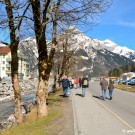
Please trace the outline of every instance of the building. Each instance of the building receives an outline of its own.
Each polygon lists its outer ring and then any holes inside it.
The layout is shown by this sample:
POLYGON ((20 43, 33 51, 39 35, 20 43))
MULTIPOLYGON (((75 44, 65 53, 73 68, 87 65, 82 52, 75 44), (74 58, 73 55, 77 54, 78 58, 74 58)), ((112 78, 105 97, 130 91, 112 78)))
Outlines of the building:
POLYGON ((130 72, 122 74, 122 80, 128 80, 132 78, 133 77, 135 77, 135 73, 133 72, 130 72))
MULTIPOLYGON (((6 46, 7 47, 0 47, 0 77, 2 78, 6 76, 11 76, 11 52, 10 48, 6 46)), ((21 80, 27 80, 29 76, 29 65, 26 61, 26 58, 24 54, 22 54, 19 50, 18 53, 18 78, 21 80)))

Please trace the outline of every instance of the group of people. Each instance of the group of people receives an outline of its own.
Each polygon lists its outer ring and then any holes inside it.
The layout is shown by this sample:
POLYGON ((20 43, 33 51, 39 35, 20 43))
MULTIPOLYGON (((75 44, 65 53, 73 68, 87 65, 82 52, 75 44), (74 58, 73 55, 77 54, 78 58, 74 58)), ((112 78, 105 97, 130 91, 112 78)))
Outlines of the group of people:
POLYGON ((83 78, 75 78, 77 79, 72 78, 70 82, 68 78, 66 77, 68 76, 64 76, 61 82, 62 82, 63 92, 64 93, 64 97, 65 97, 69 96, 67 95, 70 94, 70 88, 76 88, 76 89, 80 87, 82 87, 82 97, 84 97, 86 93, 86 88, 90 87, 89 86, 89 83, 88 76, 84 76, 83 78))
POLYGON ((109 92, 110 100, 112 100, 113 91, 114 87, 114 82, 110 79, 108 84, 108 82, 104 76, 100 81, 100 84, 102 92, 102 97, 104 101, 107 97, 106 96, 106 91, 108 88, 109 92))
MULTIPOLYGON (((68 78, 66 77, 68 76, 64 76, 61 82, 62 82, 63 91, 64 95, 64 97, 67 97, 69 93, 70 95, 70 88, 74 88, 78 89, 76 88, 81 87, 82 89, 82 97, 85 97, 86 91, 86 90, 89 86, 89 81, 88 76, 83 76, 83 78, 75 78, 77 79, 72 78, 70 82, 68 78)), ((104 101, 107 97, 106 96, 106 92, 108 88, 109 91, 110 100, 112 100, 113 91, 114 87, 114 82, 110 79, 108 84, 108 82, 104 76, 100 81, 100 84, 102 92, 102 97, 104 101)))

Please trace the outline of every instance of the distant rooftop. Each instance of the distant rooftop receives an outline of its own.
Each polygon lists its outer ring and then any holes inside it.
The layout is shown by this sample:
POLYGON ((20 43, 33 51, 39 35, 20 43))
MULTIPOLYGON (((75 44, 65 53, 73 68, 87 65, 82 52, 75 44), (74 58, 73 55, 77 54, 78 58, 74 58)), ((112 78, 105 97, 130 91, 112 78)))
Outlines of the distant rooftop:
POLYGON ((0 54, 7 54, 11 51, 9 47, 0 47, 0 54))

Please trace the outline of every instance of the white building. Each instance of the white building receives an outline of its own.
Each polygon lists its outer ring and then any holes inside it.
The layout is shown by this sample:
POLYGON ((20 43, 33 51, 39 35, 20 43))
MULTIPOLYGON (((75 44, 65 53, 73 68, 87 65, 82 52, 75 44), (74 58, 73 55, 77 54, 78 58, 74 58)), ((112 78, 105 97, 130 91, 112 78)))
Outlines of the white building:
MULTIPOLYGON (((11 76, 11 51, 9 47, 0 47, 0 77, 2 78, 6 76, 11 76)), ((29 76, 29 65, 30 64, 26 63, 26 58, 22 53, 18 51, 18 78, 22 80, 22 79, 26 80, 29 76)))
POLYGON ((124 80, 128 80, 132 78, 133 77, 135 77, 135 73, 133 72, 130 72, 122 74, 122 79, 124 80))

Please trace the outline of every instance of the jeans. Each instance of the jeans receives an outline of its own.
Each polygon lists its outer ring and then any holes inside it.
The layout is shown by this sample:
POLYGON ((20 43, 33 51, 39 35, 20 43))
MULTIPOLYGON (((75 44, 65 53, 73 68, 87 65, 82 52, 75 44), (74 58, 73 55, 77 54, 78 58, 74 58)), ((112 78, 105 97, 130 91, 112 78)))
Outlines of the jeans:
POLYGON ((78 84, 76 82, 75 86, 76 90, 78 88, 78 84))
POLYGON ((113 91, 114 90, 109 90, 109 96, 112 97, 113 91))
POLYGON ((86 88, 82 88, 82 96, 85 96, 86 92, 86 88))
POLYGON ((63 87, 63 93, 65 97, 66 95, 67 97, 68 87, 63 87))
POLYGON ((68 95, 70 92, 70 87, 68 87, 68 95))
POLYGON ((104 100, 106 97, 106 90, 105 89, 103 90, 102 88, 102 96, 104 100))

